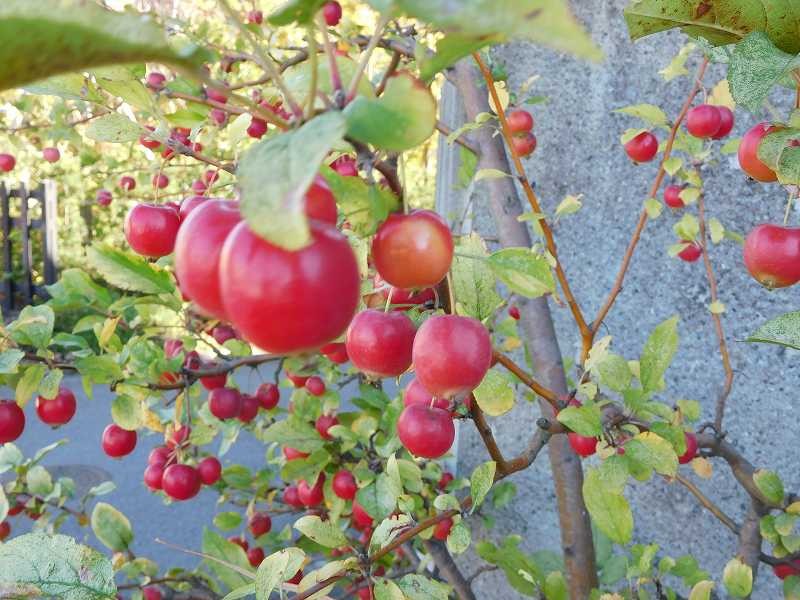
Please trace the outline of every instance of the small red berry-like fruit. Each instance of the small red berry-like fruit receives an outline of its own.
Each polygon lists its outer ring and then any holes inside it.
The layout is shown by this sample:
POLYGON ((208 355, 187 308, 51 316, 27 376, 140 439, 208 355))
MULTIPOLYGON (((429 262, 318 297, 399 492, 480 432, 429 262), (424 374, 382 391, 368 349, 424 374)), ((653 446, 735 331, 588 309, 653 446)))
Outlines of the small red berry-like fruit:
POLYGON ((204 485, 213 485, 220 479, 222 468, 220 461, 215 456, 209 456, 202 459, 198 464, 197 469, 201 480, 204 485))
POLYGON ((268 514, 261 512, 255 514, 249 519, 248 526, 253 536, 257 538, 269 532, 272 526, 272 521, 268 514))
POLYGON ((352 473, 346 470, 342 469, 335 474, 332 481, 332 488, 334 493, 340 498, 346 500, 350 500, 354 499, 357 491, 357 486, 356 481, 352 473))
POLYGON ((679 197, 684 187, 676 185, 667 185, 664 191, 664 200, 666 205, 673 209, 677 209, 685 207, 685 202, 679 197))
POLYGON ((6 172, 10 172, 15 167, 16 161, 15 157, 13 155, 6 153, 0 153, 0 171, 6 172))
MULTIPOLYGON (((139 139, 139 143, 143 146, 149 149, 153 150, 157 150, 161 148, 162 144, 159 140, 148 137, 143 135, 139 139)), ((151 126, 145 126, 150 131, 155 131, 155 128, 151 126)))
POLYGON ((105 429, 102 436, 102 448, 107 455, 113 458, 119 458, 128 455, 135 449, 137 441, 137 435, 136 431, 130 431, 122 428, 115 424, 109 424, 105 429))
POLYGON ((291 579, 287 580, 287 583, 293 584, 297 585, 300 584, 303 578, 303 573, 302 569, 299 569, 291 579))
POLYGON ((7 521, 2 521, 0 524, 0 541, 4 540, 10 535, 11 529, 11 524, 7 521))
POLYGON ((278 405, 280 398, 280 392, 278 386, 272 383, 263 383, 257 388, 256 395, 261 407, 266 410, 270 410, 274 408, 278 405))
POLYGON ((162 488, 163 476, 165 468, 164 464, 149 464, 144 471, 143 479, 147 487, 153 491, 161 490, 162 488))
POLYGON ((235 536, 228 538, 228 541, 239 546, 246 552, 247 552, 249 548, 249 544, 246 539, 242 536, 235 536))
POLYGON ((773 566, 772 568, 775 575, 782 580, 790 576, 800 576, 800 559, 796 559, 790 563, 783 563, 773 566))
POLYGON ((219 91, 213 88, 206 88, 205 92, 208 99, 221 104, 225 104, 228 98, 227 93, 219 91))
MULTIPOLYGON (((201 383, 205 389, 212 391, 219 388, 224 387, 227 381, 227 374, 223 374, 206 376, 200 378, 201 383)), ((213 368, 218 365, 212 361, 203 365, 203 368, 213 368)))
POLYGON ((297 375, 287 371, 285 373, 287 377, 295 388, 299 388, 304 387, 310 376, 297 375))
POLYGON ((249 125, 246 131, 249 136, 254 138, 259 139, 267 132, 268 127, 267 122, 261 119, 256 117, 252 117, 249 125))
POLYGON ((298 450, 294 448, 286 446, 287 447, 283 447, 282 451, 287 461, 288 460, 292 460, 306 458, 310 455, 309 454, 298 450))
POLYGON ((575 452, 577 454, 582 457, 587 457, 592 455, 596 452, 596 448, 598 441, 596 437, 583 436, 573 432, 568 432, 568 440, 570 445, 575 452))
POLYGON ((333 439, 328 430, 332 427, 339 424, 338 418, 334 415, 322 415, 315 421, 315 426, 321 437, 326 440, 330 440, 333 439))
POLYGON ((142 595, 144 600, 162 600, 162 594, 159 588, 155 586, 145 586, 142 590, 142 595))
POLYGON ((179 446, 183 446, 188 439, 191 433, 191 427, 187 425, 181 425, 174 430, 169 438, 167 439, 166 444, 168 448, 173 449, 179 446))
POLYGON ((299 508, 303 506, 303 503, 299 500, 298 489, 296 485, 290 485, 285 488, 282 495, 282 499, 284 503, 295 508, 299 508))
POLYGON ((265 558, 265 554, 263 549, 259 547, 250 548, 247 552, 247 557, 250 565, 254 567, 258 567, 265 558))
POLYGON ((214 389, 210 392, 208 401, 210 412, 218 419, 223 420, 233 418, 238 416, 242 407, 242 396, 238 390, 231 388, 222 387, 214 389))
POLYGON ((219 176, 219 171, 214 169, 209 169, 204 172, 203 176, 203 180, 207 185, 211 185, 218 180, 219 176))
POLYGON ((756 125, 747 132, 742 139, 738 151, 738 158, 740 166, 745 173, 750 177, 760 182, 767 183, 777 181, 777 174, 769 167, 758 158, 758 147, 760 143, 765 136, 780 129, 772 126, 768 123, 764 122, 756 125))
POLYGON ((304 385, 307 391, 311 394, 315 396, 321 396, 325 394, 326 388, 324 381, 320 377, 316 376, 310 376, 306 381, 304 385))
POLYGON ((687 464, 697 455, 698 445, 696 437, 693 433, 685 432, 686 451, 678 459, 680 464, 687 464))
POLYGON ((434 529, 433 536, 436 540, 445 541, 449 535, 453 525, 453 519, 448 517, 437 523, 434 529))
POLYGON ((712 139, 718 140, 728 136, 731 132, 734 126, 735 120, 733 112, 727 106, 717 106, 720 117, 720 126, 716 134, 712 136, 712 139))
POLYGON ((337 222, 338 214, 335 199, 325 179, 321 176, 317 175, 305 195, 304 212, 309 219, 314 219, 335 226, 337 222))
POLYGON ((428 210, 413 210, 409 214, 393 213, 379 227, 373 239, 371 247, 371 255, 375 266, 382 279, 391 285, 401 288, 410 289, 429 287, 438 284, 446 275, 451 265, 454 248, 452 234, 445 220, 435 212, 428 210))
POLYGON ((438 397, 448 398, 469 393, 480 384, 490 367, 492 359, 492 345, 488 331, 478 320, 468 317, 452 315, 439 315, 427 319, 419 329, 414 339, 412 355, 417 378, 426 390, 438 397))
POLYGON ((128 212, 124 225, 125 236, 132 249, 140 255, 155 258, 172 254, 180 225, 180 219, 177 211, 169 206, 162 206, 141 203, 135 206, 128 212))
POLYGON ((129 176, 124 176, 120 178, 118 184, 119 188, 125 191, 131 191, 136 188, 136 181, 133 177, 129 176))
POLYGON ((403 312, 369 309, 356 314, 348 329, 346 339, 347 353, 351 361, 360 371, 373 378, 396 377, 407 371, 411 364, 412 356, 412 347, 416 331, 414 324, 410 318, 403 312))
POLYGON ((146 80, 146 85, 150 88, 154 90, 158 91, 164 88, 166 80, 166 76, 159 72, 152 72, 147 75, 146 80))
POLYGON ((746 238, 743 253, 745 264, 750 274, 761 284, 771 289, 791 286, 800 281, 800 228, 791 227, 769 224, 762 224, 753 229, 746 238))
POLYGON ((96 192, 95 198, 98 205, 103 206, 109 206, 112 201, 112 195, 110 191, 105 189, 101 189, 96 192))
POLYGON ((721 116, 717 107, 713 105, 703 104, 693 108, 687 113, 686 119, 688 132, 693 136, 699 138, 710 138, 717 134, 722 123, 721 116))
POLYGON ((23 411, 13 400, 0 400, 0 443, 4 443, 11 442, 19 438, 23 431, 25 426, 25 416, 23 411))
POLYGON ((164 446, 159 446, 150 451, 148 458, 148 465, 152 465, 165 466, 170 459, 172 453, 171 449, 164 446))
POLYGON ((365 509, 359 504, 357 500, 354 500, 352 510, 352 522, 356 529, 362 530, 362 531, 372 527, 373 519, 365 509))
POLYGON ((624 148, 629 157, 636 162, 642 163, 651 161, 656 155, 658 151, 658 141, 655 135, 649 132, 642 132, 625 144, 624 148))
POLYGON ((211 335, 218 344, 222 344, 231 339, 237 339, 238 337, 236 330, 228 325, 221 324, 214 327, 211 332, 211 335))
POLYGON ((424 388, 417 378, 413 378, 406 387, 403 393, 403 402, 406 407, 416 404, 426 406, 431 406, 445 410, 450 409, 450 403, 446 398, 440 397, 434 399, 432 394, 424 388))
POLYGON ((304 506, 311 507, 319 505, 323 499, 323 486, 326 478, 324 473, 320 473, 316 481, 312 487, 305 480, 301 480, 297 485, 298 497, 304 506))
POLYGON ((345 343, 330 343, 332 344, 327 344, 321 348, 321 351, 328 359, 337 364, 343 364, 349 360, 349 356, 347 352, 345 343))
POLYGON ((209 116, 210 120, 219 126, 223 126, 226 122, 228 117, 227 112, 219 108, 214 108, 209 112, 209 116))
POLYGON ((520 320, 521 316, 519 308, 515 305, 513 305, 508 308, 508 313, 511 318, 515 320, 520 320))
POLYGON ((330 164, 330 167, 341 176, 358 176, 358 168, 356 160, 352 156, 342 155, 330 164))
POLYGON ((442 476, 441 476, 439 482, 438 480, 437 486, 440 490, 444 491, 447 487, 454 479, 453 473, 447 472, 443 472, 442 476))
POLYGON ((331 27, 337 26, 341 19, 343 11, 341 5, 336 0, 332 0, 325 3, 322 8, 323 17, 327 25, 331 27))
POLYGON ((514 152, 520 157, 525 157, 533 153, 537 146, 537 137, 531 132, 521 135, 516 135, 511 138, 511 142, 514 152))
POLYGON ((152 179, 152 183, 153 187, 160 189, 166 188, 169 184, 169 178, 166 174, 160 173, 155 175, 152 179))
POLYGON ((247 13, 247 22, 250 24, 255 24, 260 25, 263 21, 263 15, 262 11, 258 10, 252 10, 247 13))
POLYGON ((77 405, 75 397, 71 390, 65 387, 61 386, 55 398, 51 399, 46 399, 41 396, 37 397, 36 406, 36 411, 42 422, 55 427, 65 424, 70 421, 75 414, 77 405))
POLYGON ((404 408, 397 422, 397 431, 400 441, 410 453, 416 456, 426 458, 438 458, 444 455, 452 446, 455 436, 455 428, 450 413, 441 409, 417 404, 404 408))
POLYGON ((366 587, 362 587, 357 590, 357 595, 359 600, 374 600, 373 591, 371 585, 366 587))
POLYGON ((198 472, 194 467, 184 464, 173 464, 166 468, 162 482, 162 486, 165 493, 174 500, 187 500, 197 495, 202 485, 202 481, 198 472))
POLYGON ((687 245, 677 255, 680 259, 686 262, 696 262, 702 255, 703 250, 701 246, 697 241, 682 240, 682 243, 687 245))
POLYGON ((253 421, 258 414, 259 408, 259 402, 256 397, 248 394, 241 394, 241 408, 237 418, 244 423, 249 423, 253 421))
POLYGON ((509 129, 513 135, 523 134, 531 131, 534 125, 533 117, 531 115, 528 111, 521 109, 517 109, 508 113, 506 117, 509 129))
POLYGON ((43 158, 48 162, 53 163, 57 162, 60 158, 60 151, 55 147, 45 147, 42 151, 43 158))
POLYGON ((202 194, 207 190, 207 185, 201 180, 196 180, 192 182, 191 187, 192 191, 198 194, 202 194))

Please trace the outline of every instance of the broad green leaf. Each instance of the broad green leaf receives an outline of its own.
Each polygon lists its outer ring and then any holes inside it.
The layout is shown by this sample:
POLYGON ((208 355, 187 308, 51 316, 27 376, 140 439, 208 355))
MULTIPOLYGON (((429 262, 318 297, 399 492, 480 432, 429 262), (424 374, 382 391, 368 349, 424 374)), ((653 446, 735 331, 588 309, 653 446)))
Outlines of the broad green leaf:
POLYGON ((97 69, 93 72, 96 81, 99 86, 111 94, 120 98, 138 110, 149 112, 153 110, 153 97, 141 81, 132 70, 124 67, 109 67, 97 69))
POLYGON ((272 591, 281 583, 292 578, 301 567, 305 559, 305 554, 300 548, 289 547, 272 554, 265 558, 260 565, 256 574, 255 588, 257 600, 269 600, 272 591))
POLYGON ((484 168, 479 170, 475 174, 474 179, 476 182, 484 180, 488 180, 501 179, 512 176, 507 173, 498 169, 488 168, 484 168))
POLYGON ((51 475, 45 468, 40 465, 35 465, 26 473, 26 483, 31 493, 43 497, 48 495, 53 489, 53 483, 51 475))
POLYGON ((712 591, 715 585, 713 581, 701 581, 694 585, 690 593, 688 600, 710 600, 712 591))
POLYGON ((504 414, 513 408, 515 401, 515 391, 512 383, 506 375, 494 369, 490 369, 485 376, 477 388, 473 390, 473 394, 479 406, 483 412, 490 416, 496 417, 504 414))
POLYGON ((498 35, 505 39, 523 39, 594 60, 601 60, 602 53, 580 26, 570 12, 568 3, 560 0, 464 0, 457 2, 446 0, 396 0, 396 5, 407 14, 449 32, 456 32, 463 35, 486 36, 498 35))
POLYGON ((130 522, 124 514, 109 504, 102 502, 98 502, 93 509, 91 517, 91 527, 97 538, 106 546, 113 551, 122 552, 128 549, 133 539, 133 533, 130 522))
POLYGON ((688 75, 689 72, 685 65, 689 55, 696 49, 697 45, 691 42, 683 45, 678 53, 667 66, 660 70, 659 73, 667 83, 680 76, 688 75))
POLYGON ((645 392, 654 392, 663 388, 663 377, 678 347, 678 334, 677 329, 678 317, 675 316, 659 324, 652 332, 644 346, 640 360, 640 381, 645 392))
POLYGON ((382 520, 394 511, 399 497, 403 490, 397 487, 395 481, 385 473, 381 473, 374 482, 358 490, 356 499, 366 512, 376 520, 382 520))
POLYGON ((224 596, 222 600, 238 600, 255 594, 256 590, 255 583, 250 583, 239 587, 233 590, 224 596))
POLYGON ((517 487, 513 482, 505 480, 507 481, 501 481, 494 485, 492 491, 492 501, 495 508, 501 508, 509 503, 513 499, 517 492, 517 487))
POLYGON ((800 600, 800 576, 790 576, 783 580, 783 586, 784 600, 800 600))
POLYGON ((137 140, 141 133, 141 129, 138 124, 131 120, 127 117, 119 113, 113 112, 93 120, 89 124, 85 132, 86 137, 101 142, 120 143, 131 142, 137 140))
MULTIPOLYGON (((355 558, 349 558, 349 559, 324 563, 321 567, 306 574, 304 576, 299 585, 300 592, 304 592, 328 579, 332 576, 340 571, 346 571, 357 567, 357 562, 355 558)), ((326 595, 332 590, 334 584, 330 584, 312 595, 308 596, 308 600, 313 600, 326 595)))
POLYGON ((658 218, 661 214, 663 210, 664 206, 659 200, 652 198, 645 201, 644 206, 647 213, 649 219, 654 219, 658 218))
POLYGON ((141 402, 127 395, 120 395, 115 397, 111 404, 111 412, 112 420, 118 425, 124 429, 132 431, 136 429, 141 425, 143 416, 141 402))
POLYGON ((555 214, 556 218, 576 213, 582 208, 582 203, 580 199, 583 195, 567 195, 559 204, 556 208, 555 214))
POLYGON ((780 158, 782 154, 794 140, 800 138, 800 129, 782 127, 771 130, 759 143, 757 151, 758 158, 773 170, 777 169, 780 158))
POLYGON ((2 522, 6 519, 9 509, 9 505, 7 497, 5 491, 1 485, 0 488, 0 522, 2 522))
POLYGON ((769 321, 763 325, 745 340, 749 342, 755 342, 776 344, 800 350, 800 311, 797 311, 784 314, 769 321))
POLYGON ((397 583, 407 600, 448 600, 451 589, 450 586, 437 582, 422 575, 414 574, 404 575, 397 583))
POLYGON ((371 553, 377 551, 391 543, 395 538, 407 528, 413 524, 412 518, 408 515, 404 514, 400 514, 391 516, 383 520, 375 529, 370 539, 369 548, 371 553))
POLYGON ((51 400, 55 398, 58 393, 63 376, 63 371, 60 369, 49 369, 40 382, 38 388, 38 395, 46 399, 51 400))
POLYGON ((793 70, 800 66, 800 57, 780 50, 765 33, 758 31, 751 34, 744 40, 736 45, 728 71, 731 93, 736 102, 754 112, 758 110, 767 98, 772 88, 793 70))
POLYGON ((46 367, 42 364, 35 364, 26 368, 22 376, 17 383, 15 391, 15 401, 19 406, 24 407, 38 388, 46 372, 46 367))
POLYGON ((53 333, 55 316, 52 309, 46 305, 33 306, 29 305, 24 307, 17 318, 8 327, 11 338, 20 345, 29 345, 43 350, 48 345, 53 333))
POLYGON ((242 157, 238 169, 238 180, 241 190, 240 206, 243 217, 254 232, 265 240, 288 250, 296 250, 307 245, 311 240, 309 227, 304 210, 304 197, 320 166, 332 148, 341 141, 345 130, 345 123, 341 113, 329 112, 310 121, 299 128, 264 140, 250 147, 242 157), (271 166, 280 165, 281 177, 276 177, 271 166))
POLYGON ((667 116, 662 109, 657 106, 650 104, 639 104, 616 109, 614 112, 625 114, 639 118, 649 125, 666 127, 668 122, 667 116))
POLYGON ((601 383, 614 391, 621 392, 629 387, 632 378, 632 374, 629 365, 625 358, 617 354, 609 353, 603 360, 598 363, 597 368, 601 383))
POLYGON ((510 585, 520 593, 529 596, 534 596, 539 591, 536 582, 541 582, 543 575, 532 557, 522 552, 518 547, 521 541, 520 536, 512 535, 504 538, 499 547, 487 541, 479 541, 475 548, 478 555, 484 560, 502 569, 510 585))
POLYGON ((567 584, 562 573, 559 571, 552 571, 547 576, 543 588, 546 600, 568 600, 568 591, 567 584))
POLYGON ((112 600, 116 595, 117 590, 114 580, 114 573, 110 560, 93 549, 76 543, 74 539, 63 535, 51 536, 38 532, 16 537, 0 545, 0 589, 10 597, 25 597, 40 596, 58 598, 62 600, 112 600))
POLYGON ((75 363, 79 373, 92 383, 102 384, 106 384, 114 382, 122 377, 122 370, 111 355, 103 355, 99 356, 91 356, 79 359, 75 363))
POLYGON ((19 363, 24 357, 25 353, 23 351, 16 349, 10 349, 0 353, 0 374, 12 374, 17 372, 17 367, 19 363))
POLYGON ((470 478, 471 490, 472 504, 470 512, 472 513, 483 502, 493 483, 496 470, 496 463, 493 461, 487 461, 474 469, 470 478))
POLYGON ((205 563, 223 583, 231 589, 235 589, 251 582, 253 578, 244 576, 243 572, 252 572, 252 568, 243 549, 238 545, 231 542, 211 530, 204 527, 202 541, 202 552, 212 557, 219 559, 236 567, 235 569, 214 560, 206 559, 205 563))
POLYGON ((174 281, 169 272, 149 262, 144 258, 129 252, 122 251, 106 244, 95 244, 87 250, 87 256, 90 266, 100 273, 107 282, 120 289, 148 294, 173 293, 175 289, 174 281))
POLYGON ((357 140, 387 151, 400 152, 417 146, 430 137, 435 130, 437 110, 436 102, 431 92, 424 84, 407 73, 400 73, 390 78, 382 95, 378 98, 357 97, 344 111, 347 124, 347 134, 357 140))
MULTIPOLYGON (((313 73, 311 61, 305 61, 297 65, 290 67, 282 74, 286 87, 299 103, 305 104, 307 98, 311 88, 312 73, 313 73)), ((317 90, 330 96, 333 92, 329 60, 317 60, 317 90)), ((350 57, 336 55, 336 61, 339 73, 344 86, 348 85, 357 69, 357 63, 350 57)), ((374 97, 374 91, 367 77, 362 77, 359 84, 358 91, 359 96, 374 97)), ((322 102, 318 106, 323 107, 322 102)))
POLYGON ((446 541, 447 547, 452 554, 460 554, 464 552, 468 549, 471 542, 471 534, 470 530, 463 520, 453 525, 446 541))
POLYGON ((624 544, 630 541, 633 529, 633 516, 629 504, 621 492, 607 484, 601 475, 601 471, 595 468, 587 471, 583 486, 583 495, 587 508, 596 526, 613 541, 619 544, 624 544))
POLYGON ((485 244, 478 234, 473 232, 467 237, 463 238, 457 243, 451 269, 455 297, 459 314, 470 316, 482 320, 492 315, 502 301, 496 290, 496 282, 494 274, 488 264, 485 244))
POLYGON ((276 422, 265 430, 261 439, 265 442, 275 442, 305 452, 313 452, 323 447, 324 443, 315 428, 298 418, 291 417, 285 420, 276 422))
POLYGON ((102 102, 103 99, 92 82, 83 74, 78 73, 66 73, 66 74, 54 76, 25 86, 25 91, 32 94, 56 96, 64 99, 79 100, 97 102, 102 102))
POLYGON ((392 581, 388 579, 376 578, 374 580, 373 593, 375 600, 405 600, 405 597, 401 589, 392 581))
POLYGON ((346 546, 348 542, 346 538, 338 526, 330 520, 324 522, 319 516, 313 515, 307 515, 300 518, 294 523, 293 527, 302 534, 317 543, 328 548, 335 548, 346 546))
POLYGON ((475 36, 453 33, 445 36, 437 41, 435 53, 431 56, 423 56, 418 62, 421 79, 428 84, 437 73, 455 64, 458 60, 471 54, 486 46, 501 40, 500 36, 475 36))
POLYGON ((783 502, 784 494, 784 486, 780 478, 775 472, 764 469, 757 469, 753 475, 754 482, 759 490, 772 505, 779 505, 783 502))
POLYGON ((357 235, 366 237, 373 234, 377 228, 387 217, 390 213, 399 207, 399 200, 391 191, 383 186, 370 185, 363 178, 342 176, 329 168, 322 168, 321 173, 327 182, 336 200, 337 207, 350 224, 352 229, 357 235))
POLYGON ((677 471, 678 462, 676 453, 672 446, 669 442, 653 432, 642 432, 625 443, 625 459, 654 470, 661 475, 674 476, 677 471))
MULTIPOLYGON (((711 4, 708 11, 698 11, 695 3, 682 0, 637 0, 630 3, 624 11, 624 15, 631 38, 635 40, 645 36, 679 27, 688 35, 701 37, 716 45, 734 43, 748 31, 740 16, 738 28, 736 20, 725 18, 724 11, 719 22, 711 4)), ((763 25, 763 8, 762 10, 762 21, 763 25)))
POLYGON ((288 25, 292 23, 305 24, 309 23, 313 20, 315 15, 325 2, 325 0, 287 0, 268 17, 268 21, 273 25, 279 26, 288 25))
POLYGON ((213 522, 216 527, 224 531, 228 531, 236 528, 240 526, 243 520, 240 513, 228 511, 216 514, 213 519, 213 522))
POLYGON ((167 45, 164 28, 149 17, 141 14, 125 14, 103 9, 99 5, 71 0, 5 0, 0 6, 0 37, 4 42, 0 48, 0 90, 16 87, 60 73, 79 71, 86 68, 105 65, 135 62, 159 62, 187 68, 200 65, 204 57, 195 47, 186 47, 179 51, 167 45))
POLYGON ((520 295, 531 298, 535 298, 555 291, 555 281, 549 264, 545 257, 523 248, 506 248, 493 253, 488 258, 489 265, 497 278, 507 285, 511 291, 520 295))
POLYGON ((602 434, 602 426, 600 408, 594 404, 588 404, 580 407, 573 406, 569 406, 561 410, 557 416, 557 420, 571 430, 583 436, 594 437, 598 436, 602 434))
POLYGON ((784 149, 781 153, 778 160, 776 171, 780 183, 786 185, 800 185, 800 147, 791 146, 784 149))

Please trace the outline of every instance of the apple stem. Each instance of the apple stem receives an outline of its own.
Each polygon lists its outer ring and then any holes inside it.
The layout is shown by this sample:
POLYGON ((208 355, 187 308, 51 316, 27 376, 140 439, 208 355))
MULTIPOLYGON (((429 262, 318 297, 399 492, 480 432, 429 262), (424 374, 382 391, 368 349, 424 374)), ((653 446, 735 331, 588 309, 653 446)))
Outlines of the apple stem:
POLYGON ((387 299, 384 310, 385 313, 389 311, 391 305, 391 301, 394 289, 394 287, 390 285, 387 297, 387 299))
POLYGON ((791 210, 792 210, 793 204, 798 192, 798 186, 793 186, 789 194, 786 205, 783 223, 784 226, 787 226, 791 210))

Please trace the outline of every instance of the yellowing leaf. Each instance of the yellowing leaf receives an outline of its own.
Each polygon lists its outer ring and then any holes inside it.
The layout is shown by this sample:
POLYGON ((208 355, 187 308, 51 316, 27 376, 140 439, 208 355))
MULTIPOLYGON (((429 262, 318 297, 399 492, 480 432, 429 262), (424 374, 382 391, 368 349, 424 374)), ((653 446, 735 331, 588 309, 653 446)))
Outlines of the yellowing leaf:
POLYGON ((728 79, 724 78, 716 84, 707 98, 706 103, 719 106, 725 106, 731 110, 735 110, 736 104, 731 94, 728 79))
POLYGON ((720 314, 724 313, 726 309, 725 304, 718 300, 711 303, 708 308, 712 314, 720 314))

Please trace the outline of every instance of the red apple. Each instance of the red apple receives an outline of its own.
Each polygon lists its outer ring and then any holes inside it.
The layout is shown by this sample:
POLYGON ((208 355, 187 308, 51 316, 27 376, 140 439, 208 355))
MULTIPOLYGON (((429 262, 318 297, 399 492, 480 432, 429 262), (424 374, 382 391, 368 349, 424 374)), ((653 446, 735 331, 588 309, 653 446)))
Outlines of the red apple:
POLYGON ((119 188, 125 191, 131 191, 136 188, 136 181, 133 177, 129 176, 124 176, 120 178, 118 184, 119 188))
POLYGON ((305 195, 305 201, 304 212, 308 218, 313 219, 330 224, 335 226, 338 218, 337 207, 334 197, 325 179, 321 176, 317 175, 305 195))
POLYGON ((125 236, 132 249, 139 254, 147 257, 156 258, 172 254, 180 225, 180 219, 177 212, 171 207, 148 204, 137 204, 127 214, 124 225, 125 236))
POLYGON ((773 224, 763 224, 754 228, 746 237, 743 253, 745 265, 750 274, 760 283, 769 288, 780 288, 793 285, 800 281, 800 228, 794 227, 785 227, 773 224))
POLYGON ((266 410, 270 410, 274 408, 278 405, 280 398, 280 392, 278 387, 272 383, 263 383, 257 388, 256 395, 261 407, 266 410))
POLYGON ((703 250, 701 246, 697 241, 682 240, 683 243, 687 245, 677 254, 678 258, 686 262, 696 262, 702 255, 703 250))
POLYGON ((679 197, 684 187, 676 185, 668 185, 664 191, 664 200, 666 205, 673 209, 677 209, 685 207, 685 202, 679 197))
POLYGON ((0 444, 12 442, 19 438, 23 431, 25 426, 25 416, 23 410, 12 400, 0 400, 0 444))
POLYGON ((711 138, 715 140, 722 139, 730 134, 734 126, 735 120, 733 112, 727 106, 716 106, 720 116, 720 126, 717 132, 711 138))
POLYGON ((304 506, 309 507, 318 506, 323 500, 323 486, 326 478, 324 473, 320 473, 316 481, 312 487, 304 480, 300 481, 297 486, 298 497, 304 506))
POLYGON ((287 447, 283 447, 282 451, 287 461, 292 460, 298 459, 307 458, 310 454, 303 452, 291 447, 285 446, 287 447))
POLYGON ((373 519, 365 509, 359 504, 357 500, 354 499, 352 509, 352 519, 354 526, 358 529, 362 531, 372 527, 373 519))
POLYGON ((145 469, 143 479, 146 486, 153 491, 161 490, 163 487, 163 476, 166 466, 163 464, 149 464, 145 469))
POLYGON ((60 158, 60 153, 57 147, 47 147, 42 150, 42 155, 44 159, 48 162, 53 163, 57 162, 60 158))
POLYGON ((147 75, 146 80, 146 85, 150 88, 154 90, 158 91, 164 88, 166 80, 166 76, 159 72, 152 72, 147 75))
POLYGON ((782 580, 790 576, 800 576, 800 559, 796 559, 789 563, 782 563, 777 565, 773 565, 772 569, 775 575, 782 580))
POLYGON ((329 433, 328 430, 332 427, 339 424, 338 418, 334 415, 324 415, 324 414, 317 418, 315 424, 315 428, 323 439, 328 440, 334 439, 329 433))
POLYGON ((777 180, 777 174, 759 159, 757 153, 759 144, 765 136, 776 131, 781 128, 773 127, 769 123, 763 122, 756 125, 747 132, 742 139, 738 151, 738 158, 740 166, 745 173, 750 177, 761 182, 772 182, 777 180))
POLYGON ((110 191, 105 189, 101 189, 96 192, 95 198, 98 205, 103 206, 109 206, 112 201, 112 195, 110 191))
POLYGON ((404 406, 410 406, 416 404, 427 406, 433 406, 445 410, 449 410, 450 406, 450 402, 446 398, 438 397, 434 399, 432 394, 424 388, 417 378, 413 378, 406 387, 403 393, 403 398, 404 406))
POLYGON ((685 432, 686 451, 678 458, 680 464, 688 464, 697 455, 698 445, 696 437, 693 433, 685 432))
POLYGON ((717 134, 722 124, 722 118, 717 107, 709 104, 703 104, 693 108, 688 112, 686 117, 687 131, 693 136, 699 138, 710 138, 717 134))
POLYGON ((342 469, 335 474, 332 483, 333 492, 340 498, 346 500, 350 500, 354 499, 357 492, 357 485, 354 476, 349 471, 342 469))
POLYGON ((412 350, 416 329, 411 319, 403 312, 385 312, 380 310, 370 309, 358 313, 352 321, 347 331, 346 342, 347 353, 354 366, 367 375, 374 378, 393 377, 401 375, 411 366, 412 350))
POLYGON ((303 503, 299 499, 297 486, 293 485, 288 485, 284 490, 282 496, 282 501, 289 506, 296 508, 300 508, 303 507, 303 503))
POLYGON ((15 168, 16 160, 14 156, 8 153, 0 153, 0 171, 9 172, 15 168))
POLYGON ((201 480, 204 485, 213 485, 221 478, 222 467, 220 462, 215 456, 209 456, 204 458, 198 463, 197 469, 201 480))
POLYGON ((522 158, 527 156, 533 153, 537 146, 537 139, 535 135, 529 132, 523 135, 516 135, 511 138, 511 143, 516 155, 522 158))
POLYGON ((452 418, 447 411, 437 408, 416 404, 404 408, 397 422, 397 431, 399 439, 406 449, 415 456, 432 459, 441 457, 451 448, 455 435, 455 429, 452 418))
POLYGON ((70 421, 75 414, 77 405, 75 397, 71 390, 61 385, 55 398, 51 399, 47 399, 38 395, 36 402, 36 411, 39 417, 43 422, 52 426, 59 426, 65 424, 70 421))
POLYGON ((533 118, 530 113, 522 109, 517 109, 508 113, 506 117, 509 129, 512 134, 523 134, 531 131, 534 125, 533 118))
POLYGON ((326 391, 326 387, 324 381, 320 377, 316 376, 311 376, 305 382, 304 386, 309 393, 315 396, 320 396, 324 395, 326 391))
POLYGON ((625 144, 624 148, 629 157, 636 162, 642 163, 651 161, 656 155, 658 151, 658 140, 651 132, 642 132, 625 144))
POLYGON ((336 26, 340 22, 342 15, 342 6, 335 0, 330 0, 323 5, 322 9, 323 17, 327 25, 332 27, 336 26))
POLYGON ((251 121, 246 131, 249 136, 254 138, 259 139, 267 132, 268 126, 266 121, 256 117, 251 117, 251 121))
POLYGON ((115 424, 110 424, 105 429, 102 436, 102 448, 107 455, 113 458, 119 458, 128 455, 135 449, 137 441, 137 435, 136 431, 130 431, 122 428, 115 424))
POLYGON ((447 518, 443 520, 438 522, 435 527, 433 533, 434 538, 441 541, 445 541, 449 535, 453 525, 453 521, 452 518, 447 518))
POLYGON ((241 394, 241 408, 237 417, 242 423, 251 423, 256 417, 260 408, 258 399, 254 396, 247 394, 241 394))
POLYGON ((239 390, 223 387, 214 389, 210 392, 208 403, 210 412, 218 419, 223 420, 233 418, 238 416, 242 407, 242 398, 239 390))
POLYGON ((248 527, 253 536, 257 538, 267 533, 271 530, 272 522, 270 516, 264 512, 253 513, 248 522, 248 527))
POLYGON ((194 467, 184 464, 173 464, 165 469, 162 484, 163 491, 172 499, 182 501, 187 500, 197 495, 201 488, 202 482, 200 475, 194 467))
POLYGON ((582 457, 587 457, 592 455, 596 452, 596 448, 598 441, 596 437, 583 436, 574 432, 570 432, 567 434, 569 443, 575 453, 582 457))

